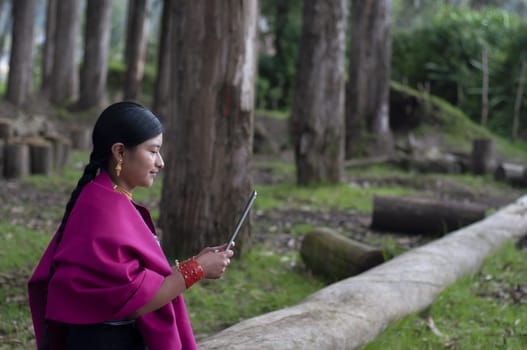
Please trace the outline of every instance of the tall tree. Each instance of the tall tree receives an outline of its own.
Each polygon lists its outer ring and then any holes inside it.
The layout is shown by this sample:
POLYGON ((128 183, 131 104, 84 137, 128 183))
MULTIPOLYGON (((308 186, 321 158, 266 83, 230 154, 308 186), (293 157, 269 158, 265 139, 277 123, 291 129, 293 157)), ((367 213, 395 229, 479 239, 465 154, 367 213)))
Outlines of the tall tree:
POLYGON ((36 0, 20 0, 13 2, 13 19, 12 44, 10 58, 7 91, 7 100, 16 105, 22 105, 30 94, 32 81, 32 56, 33 34, 36 0))
MULTIPOLYGON (((171 92, 170 117, 165 135, 167 153, 159 222, 162 232, 163 245, 169 254, 187 256, 195 253, 204 246, 224 243, 242 211, 251 191, 252 183, 250 172, 252 149, 254 86, 256 70, 256 28, 258 5, 257 0, 192 1, 170 1, 173 21, 171 57, 172 67, 178 67, 171 70, 171 92)), ((236 241, 237 251, 241 252, 247 245, 250 234, 250 219, 243 227, 236 241)))
POLYGON ((76 41, 79 37, 80 11, 80 1, 58 1, 56 4, 55 21, 56 25, 54 34, 52 72, 52 78, 50 81, 50 101, 58 106, 73 100, 78 95, 78 85, 79 81, 76 63, 76 41))
POLYGON ((295 157, 297 172, 297 183, 302 184, 321 182, 340 182, 343 170, 344 152, 344 106, 345 100, 344 77, 344 59, 347 9, 346 0, 312 0, 304 2, 302 34, 300 44, 296 77, 296 88, 291 119, 291 133, 295 149, 295 157))
POLYGON ((351 15, 351 36, 349 63, 349 78, 346 99, 347 103, 346 118, 346 158, 362 153, 369 154, 384 154, 390 151, 393 146, 392 134, 389 125, 389 93, 391 50, 391 0, 352 0, 351 15))
POLYGON ((45 40, 43 48, 42 63, 42 76, 41 89, 44 93, 48 93, 50 88, 53 67, 54 47, 55 43, 54 41, 56 26, 56 14, 57 0, 47 0, 46 13, 45 40))
POLYGON ((168 115, 170 97, 170 93, 169 89, 170 85, 170 41, 171 37, 170 33, 171 29, 171 23, 170 0, 163 0, 163 4, 160 33, 160 41, 158 55, 158 61, 157 74, 155 86, 153 109, 156 113, 163 121, 167 119, 168 115))
POLYGON ((111 27, 111 15, 112 7, 111 0, 88 0, 87 5, 85 29, 85 41, 84 58, 81 73, 79 103, 79 107, 83 108, 87 108, 95 106, 100 103, 105 91, 107 74, 109 43, 111 27))
POLYGON ((137 98, 140 93, 144 70, 145 53, 146 43, 146 18, 147 13, 146 0, 129 0, 128 7, 126 42, 125 53, 125 57, 127 68, 125 75, 124 98, 133 100, 137 98))

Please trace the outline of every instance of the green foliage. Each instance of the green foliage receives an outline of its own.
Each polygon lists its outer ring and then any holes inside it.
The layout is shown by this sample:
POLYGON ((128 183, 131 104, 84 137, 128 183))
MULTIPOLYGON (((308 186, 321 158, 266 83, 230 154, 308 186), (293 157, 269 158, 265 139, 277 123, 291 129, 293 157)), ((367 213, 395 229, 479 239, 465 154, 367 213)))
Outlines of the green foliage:
POLYGON ((428 83, 431 94, 439 96, 457 106, 473 119, 479 123, 481 112, 482 77, 482 49, 487 47, 489 66, 489 127, 503 135, 510 136, 512 113, 520 66, 525 49, 524 43, 527 39, 526 31, 518 16, 504 11, 491 8, 485 8, 481 10, 459 9, 444 5, 439 7, 431 19, 411 31, 394 29, 393 40, 392 79, 396 80, 424 90, 428 83))
POLYGON ((514 143, 509 142, 506 138, 495 133, 496 129, 491 130, 483 127, 471 119, 460 109, 439 97, 427 94, 395 82, 391 82, 391 88, 396 91, 401 91, 408 95, 413 96, 419 100, 421 104, 428 104, 430 109, 434 111, 431 117, 434 120, 427 120, 413 131, 417 135, 436 134, 441 136, 443 144, 445 148, 460 151, 470 152, 472 148, 472 143, 475 138, 495 138, 498 155, 507 155, 504 159, 512 159, 510 158, 525 160, 527 155, 527 144, 521 140, 514 143))
POLYGON ((266 25, 261 28, 260 36, 264 44, 263 53, 259 55, 257 81, 256 85, 257 95, 257 108, 264 109, 278 109, 283 110, 289 108, 291 103, 298 48, 300 37, 302 21, 302 2, 298 0, 289 1, 275 0, 262 2, 261 14, 263 21, 266 25))
POLYGON ((408 316, 388 327, 386 331, 364 347, 364 350, 387 349, 505 349, 525 349, 527 345, 527 336, 525 325, 527 321, 527 303, 516 300, 514 292, 524 288, 527 277, 527 265, 526 252, 516 249, 511 241, 498 254, 487 259, 481 271, 474 276, 467 277, 450 286, 438 296, 432 305, 423 314, 408 316), (434 330, 430 321, 434 321, 434 330))

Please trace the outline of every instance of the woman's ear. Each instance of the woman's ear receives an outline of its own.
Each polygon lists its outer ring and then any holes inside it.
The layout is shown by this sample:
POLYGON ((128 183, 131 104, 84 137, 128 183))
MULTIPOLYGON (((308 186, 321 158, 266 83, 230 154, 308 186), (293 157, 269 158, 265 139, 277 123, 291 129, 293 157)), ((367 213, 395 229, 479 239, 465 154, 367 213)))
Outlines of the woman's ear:
POLYGON ((125 151, 125 147, 123 143, 114 143, 111 147, 111 151, 113 160, 117 162, 118 161, 123 159, 124 151, 125 151))

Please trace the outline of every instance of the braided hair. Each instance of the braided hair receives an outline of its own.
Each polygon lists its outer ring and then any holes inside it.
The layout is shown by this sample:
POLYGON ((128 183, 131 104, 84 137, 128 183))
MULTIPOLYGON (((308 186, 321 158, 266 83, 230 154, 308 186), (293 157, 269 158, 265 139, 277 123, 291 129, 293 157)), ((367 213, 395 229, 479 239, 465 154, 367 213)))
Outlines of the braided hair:
POLYGON ((57 231, 57 247, 62 237, 66 223, 77 199, 85 185, 94 179, 97 175, 99 169, 107 170, 110 163, 112 145, 120 142, 127 148, 133 148, 141 143, 158 135, 163 132, 163 128, 159 120, 153 113, 143 106, 137 103, 124 101, 112 104, 102 112, 95 123, 92 135, 92 141, 93 147, 88 163, 85 167, 83 173, 71 195, 66 207, 61 223, 57 231))
MULTIPOLYGON (((140 144, 162 133, 163 129, 161 124, 157 117, 150 111, 141 105, 133 102, 118 102, 107 107, 100 115, 95 124, 92 135, 92 141, 93 147, 88 163, 85 167, 83 173, 71 195, 66 207, 61 223, 56 234, 57 236, 55 248, 55 252, 62 238, 67 221, 77 199, 85 185, 94 179, 100 169, 108 170, 111 154, 111 148, 114 143, 122 143, 127 148, 131 149, 140 144)), ((50 349, 50 334, 47 319, 44 317, 44 332, 39 349, 50 349)), ((48 279, 48 284, 51 279, 55 270, 55 265, 51 263, 48 279)))

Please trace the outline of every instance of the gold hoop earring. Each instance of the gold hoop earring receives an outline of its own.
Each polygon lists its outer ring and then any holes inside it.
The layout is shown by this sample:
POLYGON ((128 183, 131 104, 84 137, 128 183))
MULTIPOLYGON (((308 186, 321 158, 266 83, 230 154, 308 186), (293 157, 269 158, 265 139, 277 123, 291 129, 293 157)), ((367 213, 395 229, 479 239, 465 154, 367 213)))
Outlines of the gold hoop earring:
POLYGON ((122 169, 122 159, 119 159, 117 165, 115 167, 116 176, 119 177, 122 169))

